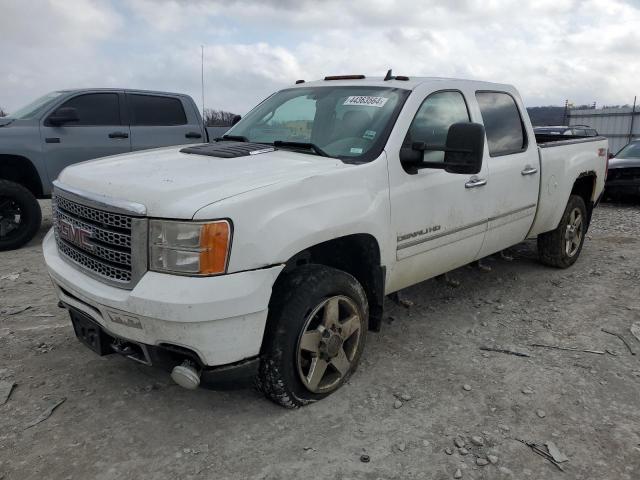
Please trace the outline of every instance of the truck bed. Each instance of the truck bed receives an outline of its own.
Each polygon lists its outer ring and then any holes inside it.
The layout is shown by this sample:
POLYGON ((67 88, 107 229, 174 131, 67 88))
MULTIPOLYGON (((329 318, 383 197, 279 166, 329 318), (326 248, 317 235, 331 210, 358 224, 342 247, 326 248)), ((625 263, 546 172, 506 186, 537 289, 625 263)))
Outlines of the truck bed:
POLYGON ((564 212, 560 206, 566 205, 573 186, 574 179, 586 176, 595 176, 595 186, 591 201, 595 203, 599 198, 604 188, 608 149, 608 140, 604 137, 587 137, 547 135, 536 135, 540 166, 540 188, 537 213, 528 237, 532 238, 541 233, 554 230, 557 226, 564 212))

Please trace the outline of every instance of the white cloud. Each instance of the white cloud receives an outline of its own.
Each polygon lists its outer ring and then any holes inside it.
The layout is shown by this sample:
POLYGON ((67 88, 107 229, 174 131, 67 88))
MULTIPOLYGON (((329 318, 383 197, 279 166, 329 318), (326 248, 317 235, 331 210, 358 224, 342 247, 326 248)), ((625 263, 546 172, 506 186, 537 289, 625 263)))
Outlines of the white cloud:
POLYGON ((194 96, 200 104, 200 45, 205 44, 205 75, 207 106, 243 113, 275 89, 292 83, 299 78, 311 79, 338 73, 361 73, 381 76, 390 67, 400 74, 467 77, 512 83, 519 87, 527 105, 561 104, 566 97, 575 103, 629 103, 639 92, 640 5, 620 0, 540 0, 534 3, 504 0, 409 1, 360 0, 345 2, 334 0, 225 0, 135 0, 119 3, 61 0, 29 2, 5 0, 0 8, 0 56, 5 74, 0 77, 0 104, 10 110, 46 91, 65 87, 86 86, 115 86, 183 91, 194 96))

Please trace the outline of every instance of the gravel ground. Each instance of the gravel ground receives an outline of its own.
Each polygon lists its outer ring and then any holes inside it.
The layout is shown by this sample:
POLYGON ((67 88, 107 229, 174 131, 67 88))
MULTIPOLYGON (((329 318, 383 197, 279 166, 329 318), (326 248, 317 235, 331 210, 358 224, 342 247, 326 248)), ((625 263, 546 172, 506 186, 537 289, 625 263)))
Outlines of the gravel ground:
POLYGON ((115 356, 99 358, 75 340, 66 312, 57 308, 38 245, 51 223, 48 204, 43 203, 47 215, 40 236, 20 251, 0 253, 0 381, 17 383, 8 401, 0 407, 0 479, 286 479, 290 478, 359 479, 469 479, 640 479, 640 344, 628 330, 640 317, 640 206, 605 204, 597 209, 581 258, 570 270, 553 270, 536 263, 534 241, 515 246, 511 263, 497 256, 486 260, 491 272, 466 266, 449 274, 462 285, 457 289, 432 279, 402 292, 414 304, 408 308, 388 302, 382 333, 370 335, 359 370, 339 392, 316 404, 293 412, 275 406, 250 389, 186 391, 174 385, 166 374, 115 356), (543 444, 552 441, 569 460, 560 464, 564 472, 518 440, 543 444), (603 354, 532 347, 535 343, 607 352, 603 354), (530 358, 481 350, 482 345, 529 353, 530 358), (622 333, 638 356, 632 356, 621 340, 600 330, 604 328, 622 333), (30 426, 61 399, 67 399, 43 422, 30 426), (16 279, 1 277, 18 272, 16 279))

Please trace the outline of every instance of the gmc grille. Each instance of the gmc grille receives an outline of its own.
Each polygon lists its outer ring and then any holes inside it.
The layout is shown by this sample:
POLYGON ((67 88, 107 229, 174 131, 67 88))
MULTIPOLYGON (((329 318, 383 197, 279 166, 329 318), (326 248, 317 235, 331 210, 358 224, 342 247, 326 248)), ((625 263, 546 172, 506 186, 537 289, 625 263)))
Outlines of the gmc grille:
POLYGON ((86 201, 74 195, 65 196, 65 192, 57 189, 52 198, 53 225, 58 251, 66 259, 98 279, 122 288, 132 288, 146 270, 146 219, 119 213, 111 212, 90 205, 91 201, 86 201), (134 243, 135 238, 138 243, 143 242, 141 246, 134 243), (134 251, 137 245, 138 251, 134 251))

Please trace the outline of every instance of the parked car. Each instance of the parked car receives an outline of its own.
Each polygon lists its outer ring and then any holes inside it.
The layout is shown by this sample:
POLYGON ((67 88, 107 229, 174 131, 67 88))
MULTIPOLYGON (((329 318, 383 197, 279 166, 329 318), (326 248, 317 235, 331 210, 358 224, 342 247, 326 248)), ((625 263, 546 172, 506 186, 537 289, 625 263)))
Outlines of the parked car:
POLYGON ((68 309, 78 339, 100 355, 119 353, 141 362, 166 368, 178 384, 195 389, 203 377, 255 374, 265 395, 282 406, 294 408, 323 398, 338 389, 357 368, 369 330, 380 330, 384 296, 530 239, 537 238, 540 262, 558 268, 570 267, 579 257, 593 210, 604 188, 608 140, 597 137, 538 143, 518 91, 510 85, 451 79, 394 77, 389 74, 384 79, 359 76, 331 77, 282 89, 257 106, 216 143, 135 153, 66 167, 54 187, 54 226, 43 242, 44 257, 60 303, 68 309))
POLYGON ((575 125, 573 126, 545 126, 535 127, 534 131, 536 135, 540 135, 544 134, 549 135, 563 135, 567 136, 590 137, 598 136, 598 132, 594 129, 585 125, 575 125))
POLYGON ((202 142, 206 135, 201 117, 193 100, 188 95, 161 92, 115 89, 82 89, 51 92, 7 117, 0 119, 0 250, 15 249, 29 241, 38 231, 41 220, 41 212, 37 198, 48 198, 51 194, 52 182, 66 166, 94 158, 163 146, 202 142))
POLYGON ((640 196, 640 140, 636 140, 629 143, 610 159, 608 174, 605 187, 607 196, 614 198, 619 198, 623 196, 640 196))

